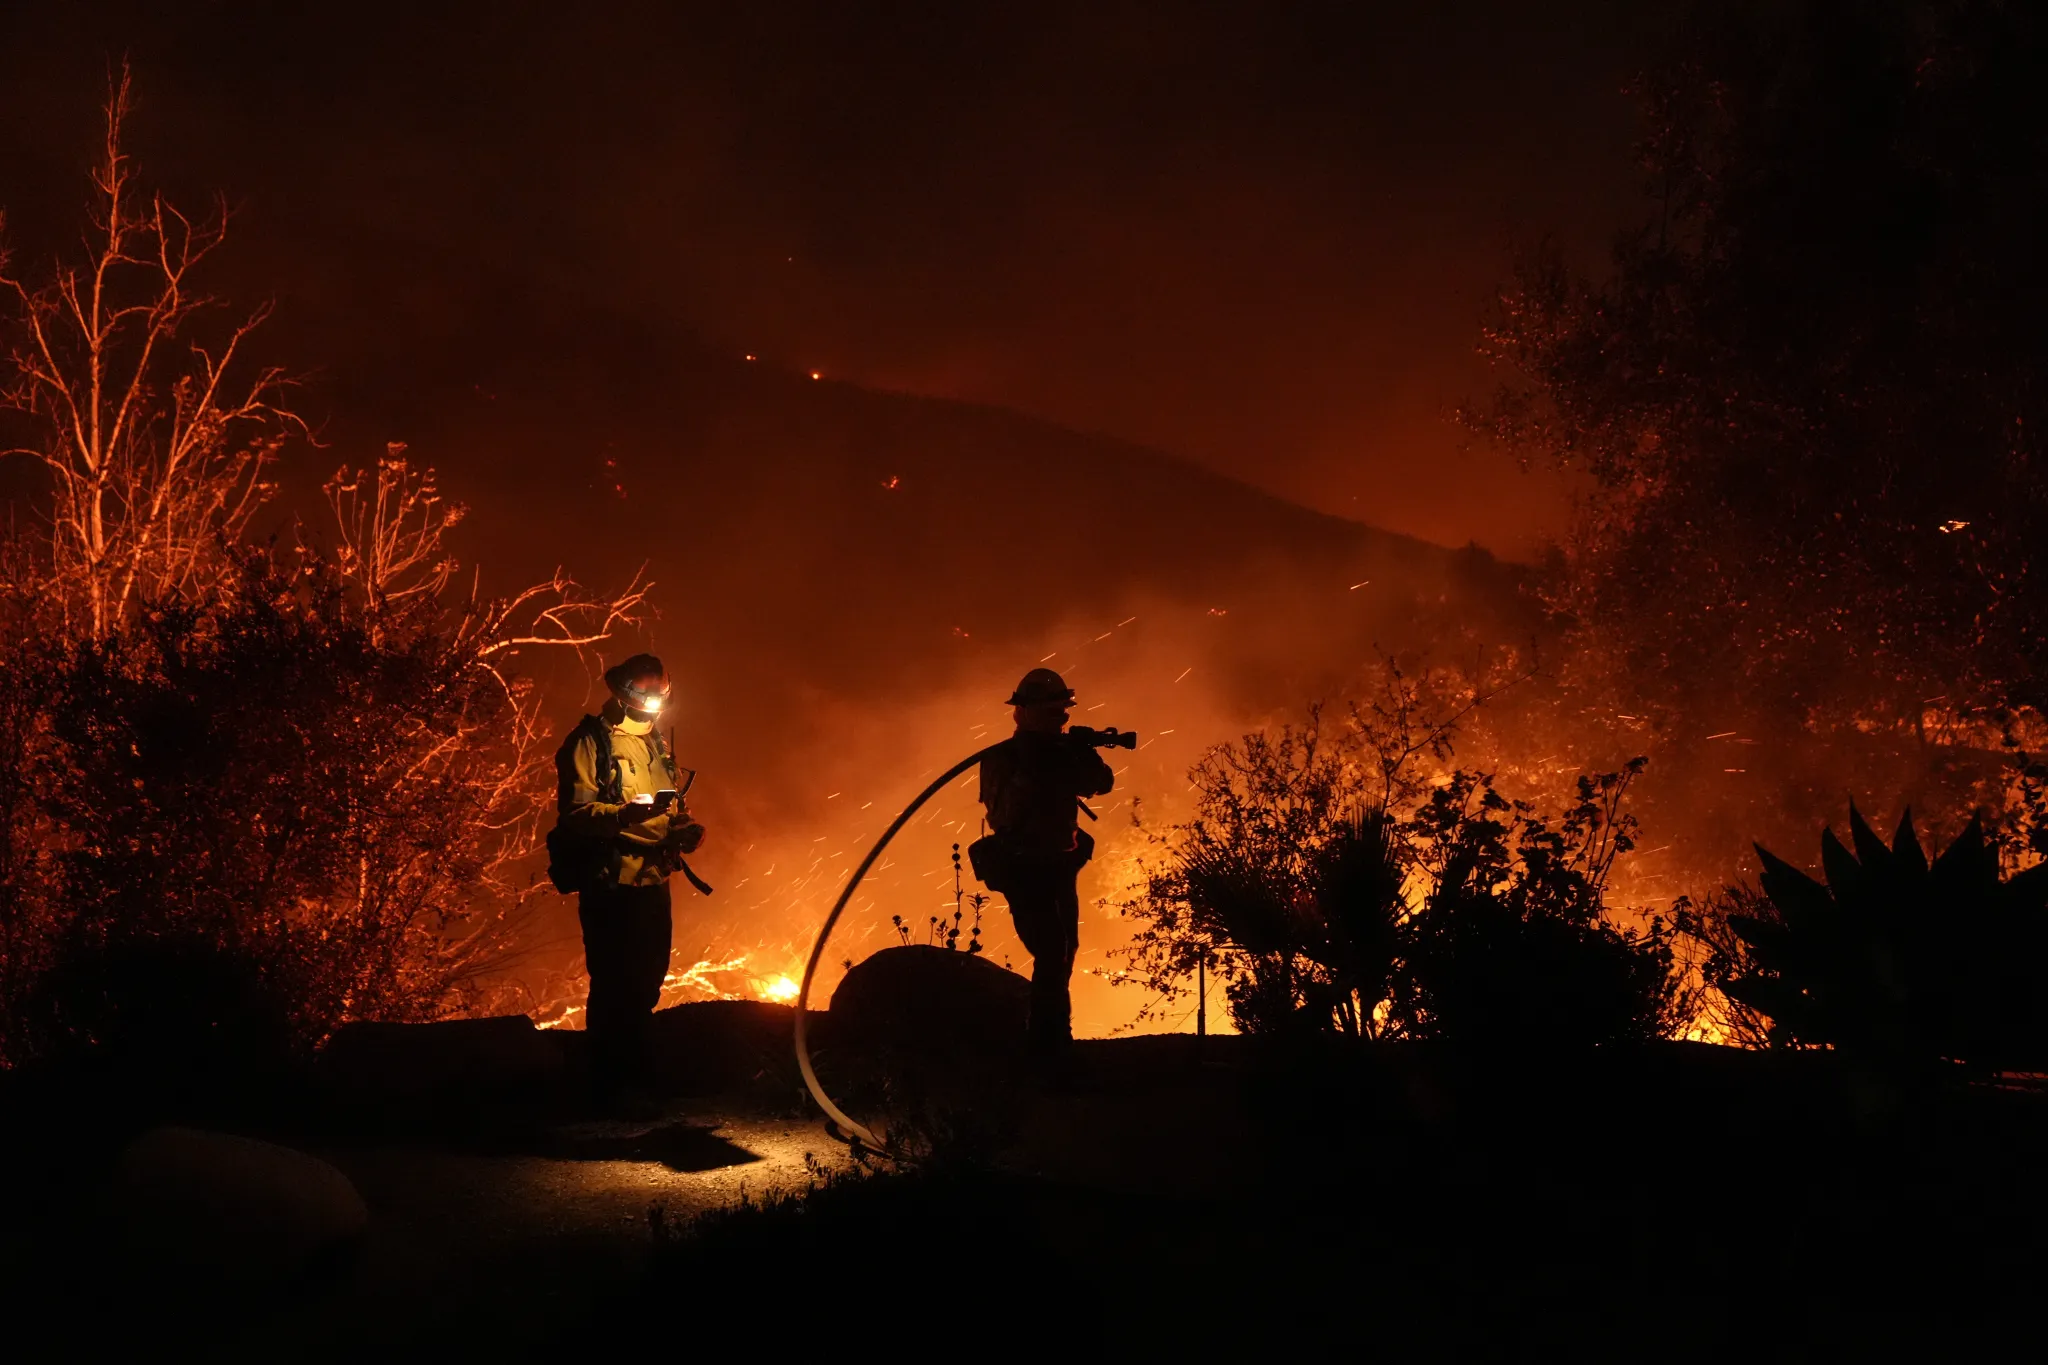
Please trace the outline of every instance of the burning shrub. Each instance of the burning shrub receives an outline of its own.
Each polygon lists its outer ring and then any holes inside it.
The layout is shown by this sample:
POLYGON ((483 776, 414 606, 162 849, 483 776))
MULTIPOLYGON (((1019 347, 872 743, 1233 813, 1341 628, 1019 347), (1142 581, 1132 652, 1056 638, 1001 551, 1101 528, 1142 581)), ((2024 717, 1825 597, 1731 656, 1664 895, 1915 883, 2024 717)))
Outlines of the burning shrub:
POLYGON ((552 788, 537 691, 509 669, 521 649, 592 646, 635 619, 644 586, 593 600, 563 574, 505 599, 446 600, 454 566, 442 539, 463 513, 393 447, 373 471, 343 471, 324 487, 336 523, 332 548, 258 549, 245 539, 274 460, 304 424, 277 404, 288 387, 278 369, 250 367, 246 346, 263 315, 216 327, 217 301, 197 292, 199 266, 225 240, 226 214, 195 222, 139 188, 119 144, 129 87, 123 70, 110 92, 83 260, 59 259, 39 285, 0 270, 7 360, 0 387, 10 453, 31 456, 47 476, 42 501, 0 543, 0 1064, 79 1046, 235 1034, 259 1050, 315 1041, 350 1018, 418 1018, 454 1008, 524 896, 509 874, 534 843, 552 788))
POLYGON ((1756 970, 1755 950, 1732 925, 1737 918, 1770 914, 1768 898, 1753 885, 1734 883, 1698 900, 1682 896, 1674 905, 1671 919, 1672 937, 1678 953, 1700 988, 1696 996, 1697 1015, 1691 1037, 1757 1050, 1787 1045, 1782 1034, 1774 1037, 1768 1017, 1730 993, 1732 984, 1756 970))
POLYGON ((1384 812, 1371 811, 1336 820, 1323 841, 1290 859, 1273 847, 1202 839, 1191 842, 1179 859, 1172 894, 1179 896, 1209 944, 1232 944, 1235 969, 1224 972, 1233 1019, 1247 1032, 1292 1031, 1334 1020, 1339 1030, 1356 1035, 1373 1027, 1372 1006, 1383 998, 1394 966, 1401 906, 1401 868, 1393 829, 1384 812))
POLYGON ((1341 1018, 1353 1033, 1372 1033, 1378 992, 1370 945, 1375 921, 1398 915, 1399 885, 1376 884, 1370 869, 1383 821, 1359 813, 1367 808, 1364 769, 1355 761, 1363 713, 1350 712, 1348 726, 1326 731, 1321 708, 1311 708, 1305 724, 1252 734, 1211 751, 1191 774, 1198 793, 1197 818, 1166 835, 1165 856, 1123 912, 1142 921, 1129 950, 1136 979, 1171 994, 1204 963, 1221 976, 1237 1026, 1250 1033, 1322 1028, 1341 1018), (1304 1012, 1311 997, 1324 1012, 1313 1018, 1304 1012))
POLYGON ((1483 696, 1428 675, 1412 681, 1390 664, 1382 693, 1331 729, 1315 707, 1305 723, 1218 747, 1194 770, 1197 816, 1163 837, 1164 855, 1124 911, 1143 922, 1128 955, 1136 967, 1130 978, 1176 996, 1201 963, 1222 978, 1236 1025, 1246 1032, 1336 1031, 1362 1037, 1624 1041, 1663 1036, 1680 1024, 1684 1006, 1664 925, 1637 932, 1614 924, 1605 913, 1605 887, 1615 860, 1634 846, 1635 825, 1621 808, 1643 759, 1612 773, 1579 779, 1576 800, 1555 823, 1496 791, 1490 775, 1448 768, 1456 724, 1483 696))
MULTIPOLYGON (((2018 589, 2041 574, 2044 343, 2038 326, 2048 283, 2035 243, 2048 216, 2048 121, 2011 112, 2031 105, 2048 32, 2020 6, 1699 6, 1640 81, 1645 202, 1603 269, 1582 272, 1549 244, 1525 255, 1480 345, 1510 380, 1463 419, 1522 458, 1588 475, 1587 496, 1543 589, 1562 611, 1587 679, 1615 682, 1631 709, 1691 726, 1702 715, 1823 737, 1849 752, 1889 753, 1945 801, 1967 796, 1982 716, 2043 705, 2041 597, 2018 589), (1848 243, 1837 223, 1875 225, 1848 243)), ((1839 789, 1840 755, 1818 787, 1839 789)))
POLYGON ((51 812, 76 842, 64 869, 66 954, 74 959, 133 953, 139 944, 211 943, 225 960, 261 962, 271 990, 289 1002, 294 1034, 315 1040, 348 1017, 417 1017, 447 1008, 450 990, 491 937, 475 914, 497 852, 493 825, 522 813, 490 798, 521 762, 499 742, 515 719, 513 703, 488 674, 463 664, 459 641, 423 622, 365 620, 349 608, 339 576, 317 565, 291 576, 255 556, 221 602, 159 610, 126 635, 80 649, 59 681, 51 727, 67 777, 49 796, 51 812))
POLYGON ((19 1004, 19 1043, 34 1044, 42 1058, 76 1062, 89 1056, 117 1065, 126 1083, 146 1082, 149 1097, 186 1101, 215 1094, 215 1084, 272 1072, 290 1056, 294 1040, 294 1001, 262 945, 203 935, 179 926, 148 901, 137 899, 132 919, 119 914, 91 922, 73 916, 48 965, 19 1004))
MULTIPOLYGON (((46 639, 31 635, 9 639, 0 653, 0 1063, 9 1056, 9 1002, 20 1002, 48 967, 54 947, 51 906, 65 838, 40 797, 59 781, 48 744, 52 668, 46 639)), ((10 612, 0 616, 11 637, 17 624, 10 612)), ((0 596, 1 608, 16 594, 0 596)))
MULTIPOLYGON (((521 634, 506 603, 474 600, 454 606, 376 568, 406 562, 431 579, 445 576, 436 557, 247 551, 206 599, 161 603, 106 638, 18 641, 0 672, 0 735, 22 753, 12 830, 1 866, 11 1001, 24 1002, 0 1038, 8 1058, 143 1037, 156 1013, 134 962, 163 961, 161 991, 189 990, 200 1032, 260 1018, 274 1042, 314 1043, 348 1019, 433 1017, 461 1006, 529 893, 512 868, 534 845, 550 794, 548 751, 535 689, 496 666, 508 641, 577 643, 571 622, 589 605, 607 627, 617 604, 583 604, 562 584, 546 592, 543 629, 521 634), (43 666, 31 686, 24 673, 31 658, 43 666)), ((407 541, 407 526, 388 524, 407 506, 429 518, 410 527, 416 545, 432 546, 445 517, 413 495, 430 483, 393 458, 378 471, 386 514, 369 529, 383 548, 407 541)))
POLYGON ((1390 1016, 1405 1037, 1497 1042, 1524 1040, 1578 1044, 1648 1041, 1671 1034, 1686 1020, 1668 932, 1658 919, 1644 932, 1616 925, 1605 914, 1605 888, 1614 860, 1634 846, 1635 825, 1620 809, 1630 783, 1645 764, 1638 758, 1618 772, 1579 778, 1575 801, 1554 825, 1523 804, 1505 801, 1484 776, 1455 772, 1409 824, 1408 835, 1422 846, 1418 862, 1436 869, 1422 909, 1401 926, 1402 969, 1395 978, 1390 1016))

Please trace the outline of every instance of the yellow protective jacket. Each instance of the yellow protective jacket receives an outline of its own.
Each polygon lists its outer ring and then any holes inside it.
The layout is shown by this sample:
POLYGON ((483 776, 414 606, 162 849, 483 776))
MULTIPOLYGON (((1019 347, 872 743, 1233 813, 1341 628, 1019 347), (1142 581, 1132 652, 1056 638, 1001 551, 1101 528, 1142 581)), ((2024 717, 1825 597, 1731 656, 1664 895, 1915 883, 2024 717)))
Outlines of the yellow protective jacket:
POLYGON ((659 885, 670 876, 656 852, 671 834, 692 822, 685 803, 680 797, 667 814, 627 827, 621 817, 632 798, 680 786, 677 768, 652 728, 614 721, 609 707, 605 716, 587 717, 558 750, 558 827, 589 846, 610 851, 605 878, 620 886, 659 885), (611 775, 598 772, 599 744, 593 732, 594 725, 605 726, 616 774, 616 793, 611 788, 611 775))

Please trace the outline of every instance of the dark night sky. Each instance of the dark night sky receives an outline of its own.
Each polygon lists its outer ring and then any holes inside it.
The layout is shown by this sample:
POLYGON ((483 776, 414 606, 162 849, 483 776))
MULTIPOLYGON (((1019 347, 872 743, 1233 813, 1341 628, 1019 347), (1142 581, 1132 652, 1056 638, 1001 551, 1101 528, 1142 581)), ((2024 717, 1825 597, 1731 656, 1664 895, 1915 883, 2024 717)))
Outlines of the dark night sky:
POLYGON ((1469 355, 1474 330, 1515 238, 1547 230, 1590 259, 1630 209, 1632 120, 1621 86, 1658 21, 1622 0, 1543 6, 1451 1, 1376 5, 618 5, 597 7, 190 4, 176 21, 123 5, 12 7, 0 27, 0 193, 18 246, 39 247, 74 209, 107 54, 131 53, 142 100, 135 149, 175 188, 224 188, 243 208, 237 269, 283 304, 300 366, 423 341, 379 314, 386 298, 459 315, 486 294, 530 290, 864 384, 982 400, 1172 450, 1316 507, 1441 540, 1516 549, 1558 517, 1560 492, 1488 455, 1463 455, 1442 411, 1487 379, 1469 355))

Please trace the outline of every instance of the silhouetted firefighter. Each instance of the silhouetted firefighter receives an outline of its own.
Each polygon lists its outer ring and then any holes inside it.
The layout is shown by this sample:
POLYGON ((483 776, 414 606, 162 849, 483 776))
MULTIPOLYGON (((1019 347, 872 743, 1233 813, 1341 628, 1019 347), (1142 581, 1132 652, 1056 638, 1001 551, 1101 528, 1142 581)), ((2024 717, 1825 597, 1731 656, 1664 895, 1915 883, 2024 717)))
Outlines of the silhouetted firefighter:
POLYGON ((586 1024, 591 1048, 593 1089, 600 1106, 631 1112, 648 1109, 647 1023, 660 997, 670 958, 672 926, 669 875, 680 869, 700 890, 709 891, 681 860, 701 844, 705 828, 691 819, 683 799, 694 773, 679 769, 655 726, 671 691, 661 660, 639 653, 604 674, 611 696, 599 716, 585 716, 557 751, 558 820, 549 840, 550 875, 559 889, 576 892, 589 978, 586 1024))
POLYGON ((1098 743, 1122 743, 1114 733, 1066 729, 1075 694, 1055 671, 1041 668, 1028 672, 1008 700, 1014 708, 1016 733, 981 761, 980 794, 993 833, 970 848, 977 876, 1008 901, 1018 936, 1033 959, 1029 1032, 1033 1052, 1042 1062, 1063 1065, 1071 1039, 1070 977, 1078 944, 1078 873, 1093 854, 1094 840, 1079 828, 1080 798, 1109 793, 1115 777, 1094 747, 1098 743))

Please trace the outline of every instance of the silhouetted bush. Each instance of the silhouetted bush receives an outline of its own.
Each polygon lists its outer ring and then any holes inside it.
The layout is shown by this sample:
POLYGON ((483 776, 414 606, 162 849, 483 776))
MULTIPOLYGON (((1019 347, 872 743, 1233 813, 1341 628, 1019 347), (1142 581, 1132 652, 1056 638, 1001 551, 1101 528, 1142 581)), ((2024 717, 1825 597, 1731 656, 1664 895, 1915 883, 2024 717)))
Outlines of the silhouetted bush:
POLYGON ((516 610, 572 602, 565 579, 512 602, 440 600, 447 562, 432 555, 446 520, 426 480, 394 458, 380 468, 376 519, 349 525, 349 499, 329 487, 343 520, 342 554, 246 549, 204 597, 157 603, 102 637, 69 638, 17 597, 6 615, 21 630, 0 653, 0 739, 15 760, 0 813, 0 1064, 94 1048, 170 1047, 170 1039, 248 1033, 235 1047, 263 1054, 314 1044, 349 1019, 423 1020, 476 1004, 479 976, 501 950, 533 884, 516 869, 549 805, 549 763, 536 690, 496 662, 516 610), (354 549, 365 543, 421 552, 379 560, 354 549))
POLYGON ((1555 918, 1522 914, 1500 896, 1470 889, 1435 898, 1415 932, 1403 984, 1408 992, 1401 1009, 1403 1037, 1537 1045, 1651 1041, 1671 1032, 1668 948, 1603 923, 1577 925, 1555 918))
POLYGON ((1123 908, 1142 923, 1131 950, 1132 978, 1173 996, 1201 962, 1222 980, 1234 1023, 1243 1031, 1497 1041, 1622 1042, 1664 1037, 1682 1027, 1689 1009, 1664 923, 1626 928, 1607 915, 1606 886, 1615 860, 1633 848, 1637 830, 1622 806, 1644 760, 1578 782, 1574 799, 1554 820, 1498 793, 1491 775, 1450 767, 1456 698, 1447 719, 1429 720, 1431 679, 1412 682, 1390 664, 1384 691, 1333 728, 1313 707, 1306 722, 1217 747, 1191 774, 1198 794, 1195 818, 1166 834, 1142 891, 1123 908))
POLYGON ((563 573, 502 600, 452 592, 456 564, 443 539, 464 513, 393 446, 372 470, 343 469, 322 486, 333 524, 293 554, 250 541, 280 456, 308 426, 285 407, 287 375, 254 359, 252 335, 268 310, 232 322, 202 289, 200 265, 226 240, 227 214, 185 215, 143 184, 120 144, 131 91, 125 65, 112 75, 91 203, 75 249, 0 280, 0 414, 7 452, 40 470, 0 539, 0 1066, 69 1048, 247 1031, 249 1046, 268 1051, 278 1031, 307 1044, 349 1018, 414 1018, 454 1008, 522 895, 512 864, 532 847, 552 786, 537 691, 511 670, 515 653, 554 646, 581 651, 637 620, 643 585, 593 600, 563 573))
POLYGON ((1577 798, 1555 824, 1499 797, 1486 777, 1454 772, 1410 823, 1408 837, 1420 844, 1412 861, 1435 874, 1421 909, 1401 924, 1401 969, 1394 977, 1390 1016, 1403 1036, 1475 1042, 1585 1044, 1647 1041, 1670 1034, 1683 1022, 1684 1007, 1663 922, 1653 919, 1647 931, 1620 927, 1605 916, 1605 885, 1614 860, 1634 846, 1634 825, 1620 808, 1628 786, 1643 765, 1639 759, 1617 773, 1578 779, 1577 798))
POLYGON ((80 933, 63 946, 19 1009, 45 1060, 74 1062, 93 1057, 164 1094, 188 1093, 213 1082, 273 1070, 286 1061, 294 1043, 295 1008, 281 981, 261 958, 218 939, 166 928, 154 909, 139 906, 134 925, 100 934, 80 933))
POLYGON ((1755 951, 1733 926, 1735 918, 1770 913, 1768 898, 1754 885, 1741 883, 1724 886, 1701 898, 1680 897, 1674 904, 1670 919, 1676 954, 1696 982, 1696 1014, 1689 1037, 1756 1050, 1789 1045, 1782 1036, 1773 1038, 1768 1017, 1729 993, 1733 983, 1755 971, 1755 951))
POLYGON ((61 1052, 74 1043, 169 1046, 171 1039, 246 1031, 248 1045, 265 1051, 283 1040, 314 1042, 347 1018, 421 1018, 449 1009, 482 955, 495 946, 492 873, 508 835, 497 823, 520 812, 517 704, 427 601, 414 610, 362 611, 339 575, 314 560, 289 573, 258 554, 212 603, 163 606, 120 633, 58 653, 38 681, 37 764, 47 775, 32 797, 55 847, 35 888, 21 888, 19 930, 41 929, 41 970, 29 981, 10 1043, 16 1052, 61 1052))
POLYGON ((1729 924, 1754 951, 1752 970, 1727 984, 1727 993, 1769 1017, 1772 1037, 1787 1044, 1836 1047, 1886 1065, 1918 1069, 1945 1062, 1962 1064, 1975 1072, 2048 1067, 2048 863, 2002 878, 1998 854, 1975 819, 1931 865, 1906 813, 1889 847, 1851 807, 1852 852, 1829 830, 1820 840, 1825 881, 1815 880, 1759 847, 1768 910, 1730 916, 1729 924))

